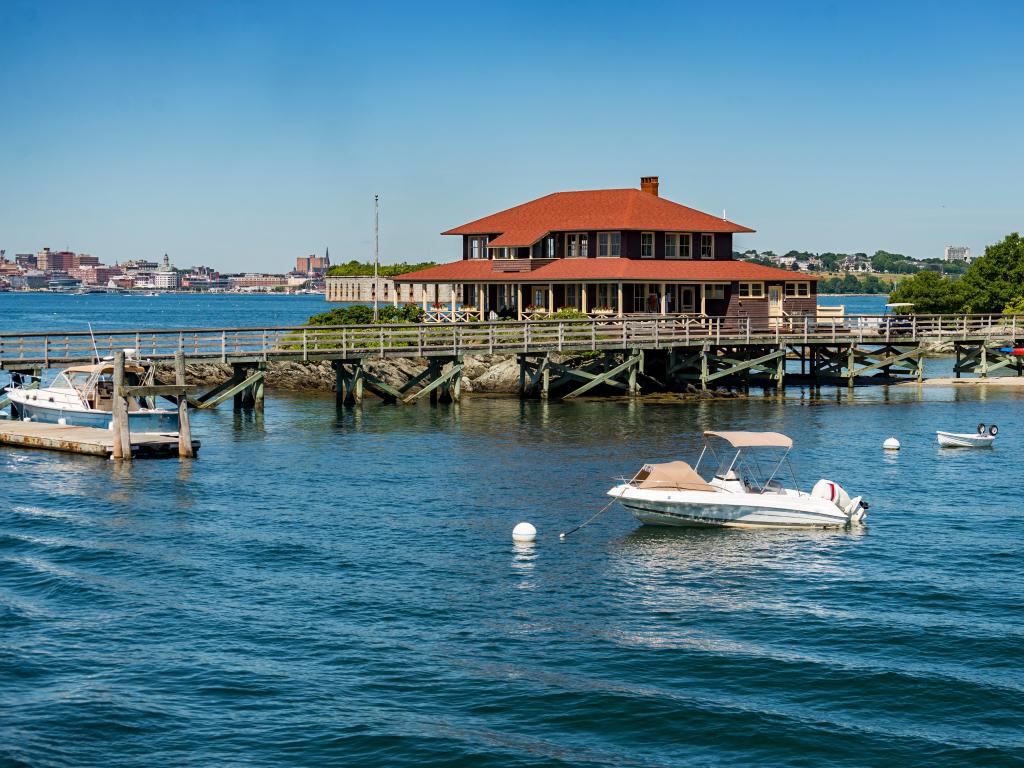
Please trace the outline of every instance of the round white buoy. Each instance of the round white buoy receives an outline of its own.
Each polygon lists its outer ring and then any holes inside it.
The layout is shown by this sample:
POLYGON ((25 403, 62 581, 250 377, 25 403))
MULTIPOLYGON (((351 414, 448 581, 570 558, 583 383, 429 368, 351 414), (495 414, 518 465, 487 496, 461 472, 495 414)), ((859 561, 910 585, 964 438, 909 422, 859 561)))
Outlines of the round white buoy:
POLYGON ((901 446, 900 441, 894 437, 890 437, 884 441, 883 446, 884 450, 900 450, 901 446))
POLYGON ((536 528, 531 524, 527 522, 521 522, 514 527, 512 534, 513 540, 523 542, 532 542, 536 537, 536 528))

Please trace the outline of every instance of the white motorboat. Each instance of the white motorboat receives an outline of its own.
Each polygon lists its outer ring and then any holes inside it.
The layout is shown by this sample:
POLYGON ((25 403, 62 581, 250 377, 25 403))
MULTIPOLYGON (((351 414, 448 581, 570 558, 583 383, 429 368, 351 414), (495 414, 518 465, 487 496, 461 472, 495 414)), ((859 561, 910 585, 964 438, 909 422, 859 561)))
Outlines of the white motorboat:
POLYGON ((936 432, 939 446, 946 447, 992 448, 998 433, 998 426, 994 424, 989 427, 982 423, 978 425, 977 433, 956 433, 941 431, 936 432))
MULTIPOLYGON (((113 362, 105 361, 96 364, 70 367, 60 372, 49 386, 36 388, 28 387, 20 379, 7 388, 6 394, 11 404, 12 416, 24 420, 109 429, 112 421, 113 387, 113 362)), ((136 432, 176 432, 179 427, 177 410, 154 408, 133 397, 128 397, 128 417, 130 430, 136 432)), ((147 374, 147 364, 134 360, 125 366, 126 375, 135 381, 141 381, 147 374)))
POLYGON ((788 528, 815 528, 842 527, 865 520, 868 504, 860 496, 851 498, 841 486, 830 480, 820 479, 810 492, 784 487, 775 477, 785 464, 793 475, 788 457, 793 441, 787 436, 773 432, 708 431, 704 433, 706 443, 695 468, 683 461, 644 465, 634 477, 611 488, 607 493, 616 499, 642 523, 652 525, 695 527, 788 528), (757 455, 766 451, 773 452, 778 459, 767 477, 761 473, 757 455), (711 480, 705 480, 699 472, 701 464, 708 455, 719 463, 711 480), (724 441, 728 447, 720 461, 710 438, 724 441))

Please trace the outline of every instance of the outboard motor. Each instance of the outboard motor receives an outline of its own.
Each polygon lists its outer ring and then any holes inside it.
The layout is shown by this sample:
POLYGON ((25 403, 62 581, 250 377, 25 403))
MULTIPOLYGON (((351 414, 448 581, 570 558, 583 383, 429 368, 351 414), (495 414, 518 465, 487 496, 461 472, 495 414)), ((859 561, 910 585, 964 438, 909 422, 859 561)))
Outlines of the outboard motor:
POLYGON ((861 523, 866 516, 869 505, 861 496, 851 498, 845 490, 837 483, 823 478, 817 482, 813 488, 811 494, 816 497, 826 499, 832 502, 848 516, 850 522, 861 523))

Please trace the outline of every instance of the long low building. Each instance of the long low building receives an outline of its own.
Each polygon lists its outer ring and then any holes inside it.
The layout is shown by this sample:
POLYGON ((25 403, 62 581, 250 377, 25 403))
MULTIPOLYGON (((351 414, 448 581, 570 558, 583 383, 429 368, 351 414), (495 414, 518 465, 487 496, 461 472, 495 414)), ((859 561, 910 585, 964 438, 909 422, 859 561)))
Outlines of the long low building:
POLYGON ((422 284, 398 283, 389 278, 378 277, 375 290, 373 276, 327 276, 326 281, 326 301, 333 302, 374 303, 375 294, 379 303, 405 304, 409 303, 429 305, 451 303, 454 289, 456 303, 462 303, 462 296, 455 286, 440 283, 422 284))
POLYGON ((462 300, 462 313, 483 319, 493 313, 521 318, 545 315, 566 307, 592 314, 683 314, 749 316, 781 322, 784 317, 811 315, 816 311, 817 277, 733 259, 733 235, 755 230, 660 197, 658 177, 644 177, 640 189, 613 189, 554 193, 441 233, 462 238, 462 258, 458 261, 401 275, 394 279, 397 285, 429 290, 451 285, 462 300))

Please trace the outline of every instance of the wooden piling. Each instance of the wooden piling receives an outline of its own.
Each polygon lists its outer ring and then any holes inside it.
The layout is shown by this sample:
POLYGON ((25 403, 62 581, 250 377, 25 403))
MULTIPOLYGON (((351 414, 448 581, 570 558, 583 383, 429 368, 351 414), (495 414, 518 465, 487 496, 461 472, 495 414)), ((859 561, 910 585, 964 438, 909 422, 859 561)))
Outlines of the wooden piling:
MULTIPOLYGON (((179 421, 178 442, 178 456, 184 458, 193 458, 194 455, 189 421, 187 393, 183 390, 178 398, 178 417, 179 421)), ((184 387, 186 383, 186 373, 184 353, 178 350, 175 354, 175 383, 184 387)))
POLYGON ((125 385, 125 351, 116 351, 114 358, 113 389, 112 408, 113 448, 112 457, 128 461, 132 460, 132 452, 127 399, 123 393, 125 385))

